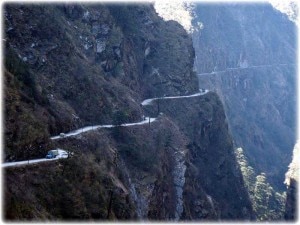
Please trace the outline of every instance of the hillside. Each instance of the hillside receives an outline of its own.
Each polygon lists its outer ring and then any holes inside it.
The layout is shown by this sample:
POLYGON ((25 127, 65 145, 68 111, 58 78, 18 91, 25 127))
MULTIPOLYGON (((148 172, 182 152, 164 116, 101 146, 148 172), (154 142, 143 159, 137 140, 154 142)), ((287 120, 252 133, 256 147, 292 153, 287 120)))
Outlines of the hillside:
POLYGON ((4 220, 9 221, 97 221, 101 220, 118 221, 177 221, 254 220, 253 210, 234 153, 234 148, 221 101, 217 95, 208 91, 199 93, 197 75, 193 72, 194 52, 192 40, 180 24, 174 21, 166 22, 158 16, 151 4, 126 4, 122 5, 92 4, 5 4, 4 9, 5 41, 5 149, 5 161, 11 162, 45 157, 48 150, 59 148, 68 151, 70 157, 25 165, 6 167, 4 171, 4 220), (148 104, 140 104, 147 98, 157 98, 148 104), (144 116, 155 118, 150 123, 145 122, 144 116), (73 131, 78 131, 77 135, 67 135, 73 131))
POLYGON ((8 129, 5 136, 7 145, 5 156, 7 160, 23 159, 28 157, 42 156, 38 146, 46 142, 45 137, 67 131, 77 127, 99 123, 112 123, 113 115, 118 111, 125 111, 128 121, 138 120, 142 114, 142 110, 139 104, 143 98, 174 94, 192 93, 197 90, 196 78, 189 68, 193 62, 194 53, 190 39, 185 32, 178 24, 170 22, 166 24, 156 16, 150 5, 134 6, 68 5, 13 5, 5 5, 5 61, 7 73, 5 72, 7 96, 6 100, 7 110, 12 108, 14 112, 8 111, 5 126, 8 129), (25 117, 22 124, 15 121, 16 116, 25 117), (27 157, 23 151, 29 145, 29 156, 27 157), (179 60, 184 51, 185 57, 179 60), (172 55, 167 54, 172 48, 172 55), (19 111, 18 115, 14 115, 15 111, 19 111))

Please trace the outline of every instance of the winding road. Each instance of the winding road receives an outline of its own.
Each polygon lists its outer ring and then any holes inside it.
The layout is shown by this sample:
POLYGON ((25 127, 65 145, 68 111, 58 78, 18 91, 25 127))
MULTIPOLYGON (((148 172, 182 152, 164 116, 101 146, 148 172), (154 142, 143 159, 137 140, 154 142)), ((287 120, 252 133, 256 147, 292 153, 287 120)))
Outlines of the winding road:
MULTIPOLYGON (((112 128, 117 126, 115 125, 92 125, 94 126, 89 126, 83 127, 65 134, 51 137, 52 140, 64 138, 78 135, 82 133, 103 128, 112 128)), ((128 123, 122 124, 119 126, 125 127, 129 126, 142 125, 149 123, 151 123, 155 121, 157 119, 155 118, 144 117, 146 118, 140 122, 132 123, 128 123)))
MULTIPOLYGON (((88 132, 94 130, 105 128, 112 128, 116 126, 117 125, 95 125, 91 126, 88 126, 77 129, 68 133, 51 137, 50 139, 53 140, 65 138, 78 135, 82 133, 88 132)), ((173 99, 188 98, 195 97, 207 94, 210 90, 204 90, 192 95, 180 96, 173 96, 157 98, 152 98, 144 100, 141 104, 143 106, 150 105, 156 100, 161 99, 173 99)), ((23 165, 31 164, 50 161, 56 160, 59 158, 50 159, 40 158, 42 159, 27 160, 23 161, 13 162, 2 163, 2 168, 7 167, 23 165)), ((155 118, 145 117, 142 121, 133 123, 127 123, 120 125, 120 126, 124 127, 149 124, 153 122, 158 118, 155 118)))
MULTIPOLYGON (((55 136, 51 137, 51 140, 54 140, 79 135, 79 134, 103 128, 112 128, 116 126, 117 125, 92 125, 94 126, 89 126, 83 127, 65 134, 55 136)), ((210 73, 202 73, 196 75, 198 76, 213 75, 218 73, 224 73, 235 70, 240 70, 256 68, 272 67, 281 66, 287 66, 296 65, 294 64, 268 64, 266 65, 260 65, 244 67, 238 67, 226 68, 225 70, 219 71, 213 71, 210 73)), ((156 100, 172 99, 187 98, 195 97, 207 94, 209 92, 208 90, 204 90, 204 91, 196 93, 197 94, 182 96, 175 96, 163 97, 146 99, 140 104, 143 106, 150 105, 156 100)), ((37 163, 55 160, 57 160, 57 158, 52 159, 48 159, 42 158, 43 159, 38 159, 22 161, 14 162, 2 163, 2 167, 6 167, 22 165, 37 163)), ((130 126, 142 125, 154 122, 157 118, 153 118, 145 117, 142 121, 134 123, 126 123, 119 126, 121 126, 125 127, 130 126)))
POLYGON ((204 90, 204 91, 196 93, 196 94, 184 96, 172 96, 168 97, 154 98, 144 100, 141 104, 143 105, 143 106, 152 104, 153 101, 160 99, 160 100, 163 99, 172 99, 187 98, 195 97, 203 95, 208 93, 209 92, 208 90, 204 90))
MULTIPOLYGON (((89 126, 83 127, 65 134, 51 137, 52 140, 64 138, 72 136, 75 136, 80 134, 86 132, 93 130, 104 128, 112 128, 117 126, 115 125, 92 125, 94 126, 89 126)), ((151 105, 153 101, 160 99, 171 99, 188 98, 200 96, 208 93, 209 92, 208 90, 204 90, 204 91, 196 93, 196 94, 184 96, 173 96, 157 98, 152 98, 144 100, 141 104, 142 106, 151 105)), ((126 123, 119 126, 125 127, 138 125, 142 125, 154 122, 157 118, 155 118, 145 117, 142 121, 134 123, 126 123)))

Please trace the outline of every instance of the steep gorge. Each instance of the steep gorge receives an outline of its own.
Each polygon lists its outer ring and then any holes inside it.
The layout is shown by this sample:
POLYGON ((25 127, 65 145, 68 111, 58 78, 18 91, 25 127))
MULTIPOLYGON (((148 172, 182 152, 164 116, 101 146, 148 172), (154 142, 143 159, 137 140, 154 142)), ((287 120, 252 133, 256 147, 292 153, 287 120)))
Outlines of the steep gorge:
POLYGON ((59 4, 53 5, 6 4, 4 8, 5 34, 5 161, 12 161, 45 156, 48 150, 58 147, 73 152, 70 158, 23 166, 6 168, 4 172, 4 219, 11 221, 32 220, 36 221, 113 220, 138 220, 181 221, 250 220, 254 219, 253 211, 234 153, 234 148, 221 102, 216 94, 210 93, 189 98, 158 99, 143 107, 140 103, 147 98, 195 94, 198 90, 197 75, 192 71, 194 56, 191 38, 179 24, 173 21, 165 22, 156 14, 152 5, 59 4), (158 118, 153 123, 127 127, 117 126, 111 129, 99 129, 75 136, 51 140, 50 136, 89 125, 102 124, 120 124, 140 121, 144 115, 158 118))

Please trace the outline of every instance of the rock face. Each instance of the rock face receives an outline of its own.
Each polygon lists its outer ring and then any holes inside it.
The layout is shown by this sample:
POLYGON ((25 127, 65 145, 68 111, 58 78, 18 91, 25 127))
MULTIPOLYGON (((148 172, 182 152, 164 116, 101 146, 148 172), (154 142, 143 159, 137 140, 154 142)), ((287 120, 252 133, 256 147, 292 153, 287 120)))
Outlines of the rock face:
POLYGON ((198 89, 197 77, 192 71, 194 56, 191 39, 180 25, 174 21, 165 22, 157 16, 151 4, 137 5, 83 5, 79 4, 49 5, 6 4, 4 8, 5 24, 5 130, 5 158, 9 161, 43 157, 50 148, 59 148, 71 151, 71 158, 5 169, 5 220, 12 220, 110 220, 158 220, 162 221, 209 220, 253 220, 252 206, 243 184, 242 176, 235 159, 232 140, 229 134, 222 103, 214 93, 188 98, 156 100, 152 105, 144 106, 140 104, 145 98, 194 94, 198 89), (117 124, 114 128, 97 130, 70 137, 52 140, 48 137, 80 127, 97 124, 117 124), (140 121, 143 115, 158 118, 153 123, 133 126, 119 126, 124 123, 140 121))
POLYGON ((214 93, 210 93, 202 97, 189 98, 188 100, 182 99, 161 99, 146 108, 146 112, 153 116, 157 113, 157 108, 165 115, 175 120, 184 134, 189 138, 188 149, 186 156, 186 167, 185 183, 183 193, 183 201, 184 205, 182 217, 183 220, 196 220, 203 219, 208 220, 225 219, 253 219, 253 214, 250 201, 244 188, 241 188, 243 184, 242 176, 235 159, 232 140, 229 134, 222 105, 218 97, 214 93))
POLYGON ((37 150, 41 144, 47 144, 45 140, 50 135, 68 131, 81 126, 93 124, 111 123, 115 112, 119 110, 126 111, 128 121, 139 120, 142 113, 139 103, 143 98, 159 96, 166 94, 183 94, 195 92, 197 88, 196 77, 190 69, 193 63, 194 53, 190 37, 185 33, 184 29, 174 22, 166 23, 156 15, 151 5, 125 5, 121 6, 113 5, 50 5, 12 5, 6 4, 4 8, 6 77, 6 110, 6 147, 5 157, 8 161, 41 155, 37 150), (28 119, 23 120, 25 124, 18 123, 11 109, 17 107, 20 117, 33 117, 32 122, 28 119), (35 126, 34 121, 40 124, 35 126), (27 154, 23 151, 28 148, 27 154))
POLYGON ((202 26, 192 34, 196 53, 195 67, 196 65, 198 75, 200 88, 208 88, 214 90, 219 94, 224 105, 230 128, 236 146, 243 148, 251 165, 257 173, 265 172, 268 180, 276 190, 284 191, 284 174, 291 159, 291 154, 295 141, 295 135, 296 77, 295 55, 296 51, 295 26, 286 16, 275 10, 270 5, 262 4, 231 4, 227 5, 197 5, 195 9, 195 24, 201 22, 202 26))

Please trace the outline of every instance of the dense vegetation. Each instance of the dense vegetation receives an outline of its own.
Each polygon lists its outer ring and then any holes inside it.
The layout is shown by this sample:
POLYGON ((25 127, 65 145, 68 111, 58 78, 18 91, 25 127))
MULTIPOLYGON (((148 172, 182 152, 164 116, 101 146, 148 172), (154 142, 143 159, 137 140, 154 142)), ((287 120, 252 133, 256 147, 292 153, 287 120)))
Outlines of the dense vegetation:
POLYGON ((252 167, 248 165, 247 159, 244 154, 242 148, 237 148, 235 151, 238 162, 243 175, 245 186, 247 188, 253 207, 257 220, 262 221, 273 221, 279 220, 279 221, 284 219, 285 206, 286 198, 286 192, 280 193, 275 191, 267 181, 265 173, 260 173, 262 174, 257 175, 252 167))

